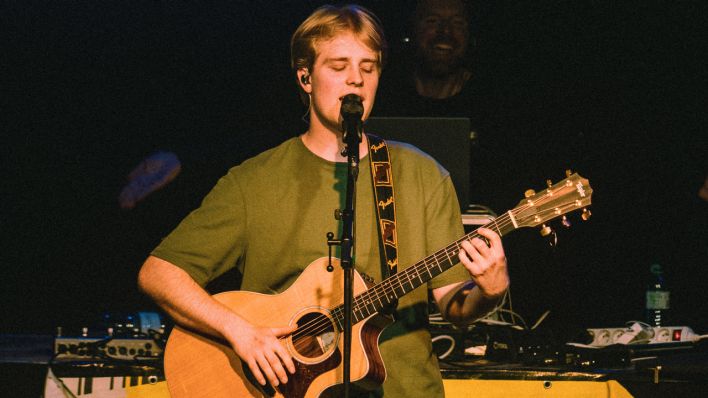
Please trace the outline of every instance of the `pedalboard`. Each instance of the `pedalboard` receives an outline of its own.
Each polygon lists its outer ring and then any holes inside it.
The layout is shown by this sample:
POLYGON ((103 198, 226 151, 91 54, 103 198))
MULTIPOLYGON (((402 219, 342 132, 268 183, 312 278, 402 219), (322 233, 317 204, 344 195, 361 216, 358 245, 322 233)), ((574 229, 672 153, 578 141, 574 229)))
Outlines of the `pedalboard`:
POLYGON ((162 358, 163 350, 154 340, 138 338, 116 338, 108 337, 104 338, 84 337, 62 337, 55 337, 54 347, 55 359, 60 360, 91 360, 100 359, 133 361, 138 360, 153 360, 162 358))

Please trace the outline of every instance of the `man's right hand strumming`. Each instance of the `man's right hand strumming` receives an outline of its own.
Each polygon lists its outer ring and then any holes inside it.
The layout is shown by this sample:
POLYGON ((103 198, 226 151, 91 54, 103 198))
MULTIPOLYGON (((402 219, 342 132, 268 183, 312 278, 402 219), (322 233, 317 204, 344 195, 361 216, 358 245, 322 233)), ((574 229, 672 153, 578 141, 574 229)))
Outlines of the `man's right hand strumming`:
POLYGON ((288 377, 285 368, 292 374, 296 372, 295 366, 289 352, 280 341, 279 337, 287 336, 296 329, 296 325, 281 327, 256 327, 236 316, 237 321, 235 326, 229 327, 224 336, 234 349, 236 353, 248 366, 253 375, 261 385, 266 385, 266 380, 273 386, 277 386, 281 383, 287 383, 288 377))
POLYGON ((234 313, 227 307, 213 298, 183 270, 174 264, 151 255, 143 264, 138 277, 138 283, 141 289, 155 300, 177 323, 210 335, 226 339, 240 358, 246 363, 258 382, 265 386, 266 380, 274 387, 288 380, 286 369, 291 373, 295 373, 295 367, 292 359, 284 345, 280 342, 279 337, 288 335, 296 329, 296 325, 281 327, 256 327, 234 313))

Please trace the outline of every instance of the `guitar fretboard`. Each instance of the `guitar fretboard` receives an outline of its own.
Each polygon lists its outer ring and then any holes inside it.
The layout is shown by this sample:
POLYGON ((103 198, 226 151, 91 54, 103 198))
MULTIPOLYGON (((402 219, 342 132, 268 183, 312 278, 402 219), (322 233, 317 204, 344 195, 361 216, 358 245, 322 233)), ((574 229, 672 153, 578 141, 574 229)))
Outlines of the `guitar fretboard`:
MULTIPOLYGON (((352 303, 353 312, 352 317, 354 323, 361 321, 378 312, 391 303, 449 269, 459 262, 458 254, 461 249, 460 245, 463 241, 478 237, 482 237, 474 230, 452 243, 411 266, 392 276, 355 297, 352 303)), ((512 212, 508 212, 483 227, 496 231, 501 237, 517 228, 512 212)), ((341 305, 331 310, 332 314, 340 329, 343 330, 344 309, 341 305)))

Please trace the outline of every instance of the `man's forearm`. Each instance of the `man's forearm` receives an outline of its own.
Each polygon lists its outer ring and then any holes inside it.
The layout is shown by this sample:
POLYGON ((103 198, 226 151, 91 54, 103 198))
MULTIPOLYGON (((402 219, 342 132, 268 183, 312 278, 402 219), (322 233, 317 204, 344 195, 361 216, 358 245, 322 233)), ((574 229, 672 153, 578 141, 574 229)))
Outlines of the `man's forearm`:
POLYGON ((139 288, 148 295, 179 324, 217 337, 225 337, 226 332, 233 329, 241 319, 225 306, 214 299, 184 271, 176 266, 164 260, 150 256, 141 269, 138 278, 139 288))
POLYGON ((485 316, 497 306, 503 295, 492 297, 485 296, 479 287, 469 282, 460 284, 445 295, 439 304, 443 317, 452 323, 461 324, 467 324, 485 316))

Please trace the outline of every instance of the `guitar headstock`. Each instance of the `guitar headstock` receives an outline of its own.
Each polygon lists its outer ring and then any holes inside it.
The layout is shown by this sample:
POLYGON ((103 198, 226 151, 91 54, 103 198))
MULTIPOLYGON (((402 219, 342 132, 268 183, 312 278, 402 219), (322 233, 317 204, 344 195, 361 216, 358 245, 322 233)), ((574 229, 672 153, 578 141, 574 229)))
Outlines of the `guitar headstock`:
POLYGON ((518 227, 534 227, 573 211, 583 209, 582 219, 589 218, 590 213, 586 208, 591 202, 592 190, 587 179, 580 176, 576 173, 571 175, 568 170, 567 178, 555 184, 548 181, 548 188, 538 193, 531 190, 526 192, 526 198, 520 201, 518 205, 511 211, 518 227))

